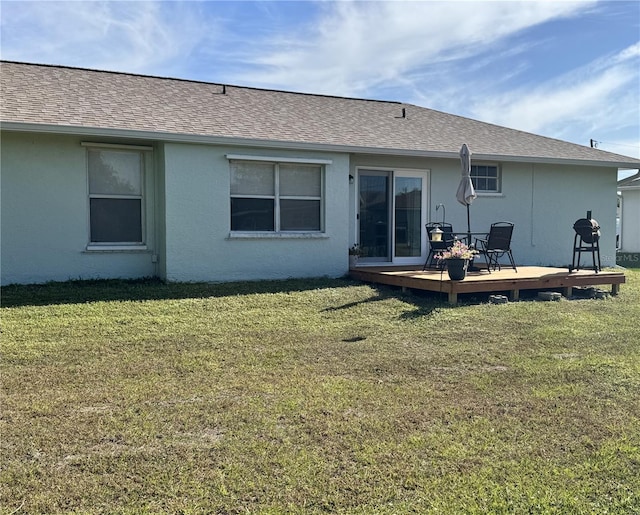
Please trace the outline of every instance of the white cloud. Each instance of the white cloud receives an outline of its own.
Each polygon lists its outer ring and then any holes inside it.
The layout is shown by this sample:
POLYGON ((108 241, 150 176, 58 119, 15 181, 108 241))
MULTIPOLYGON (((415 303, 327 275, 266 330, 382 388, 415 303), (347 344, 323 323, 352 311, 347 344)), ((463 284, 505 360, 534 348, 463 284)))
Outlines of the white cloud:
POLYGON ((609 141, 607 140, 603 141, 595 139, 597 146, 599 149, 618 154, 634 157, 640 160, 640 135, 636 129, 636 134, 635 139, 626 139, 618 138, 614 141, 609 141))
POLYGON ((617 54, 612 60, 614 62, 623 62, 635 58, 640 57, 640 42, 635 44, 628 47, 622 51, 617 54))
POLYGON ((60 64, 139 73, 154 73, 188 53, 211 34, 211 28, 203 26, 193 5, 188 6, 178 3, 134 2, 67 2, 54 1, 50 2, 2 2, 2 55, 4 59, 52 64, 60 64))
POLYGON ((522 87, 484 100, 479 100, 472 108, 473 116, 483 120, 527 131, 551 135, 558 138, 578 140, 585 145, 591 138, 598 139, 598 134, 618 134, 620 138, 640 139, 640 134, 623 135, 637 130, 640 117, 640 85, 638 73, 639 68, 640 45, 634 44, 614 55, 598 59, 586 66, 566 73, 562 76, 535 86, 522 87))
POLYGON ((366 94, 368 90, 385 83, 406 80, 406 76, 425 66, 453 60, 486 51, 487 47, 506 37, 533 26, 554 19, 570 16, 590 6, 594 2, 553 2, 549 1, 527 2, 425 2, 388 1, 384 2, 327 2, 320 18, 284 36, 266 42, 261 40, 255 50, 255 63, 262 68, 252 69, 241 79, 274 86, 286 85, 290 89, 352 96, 366 94))

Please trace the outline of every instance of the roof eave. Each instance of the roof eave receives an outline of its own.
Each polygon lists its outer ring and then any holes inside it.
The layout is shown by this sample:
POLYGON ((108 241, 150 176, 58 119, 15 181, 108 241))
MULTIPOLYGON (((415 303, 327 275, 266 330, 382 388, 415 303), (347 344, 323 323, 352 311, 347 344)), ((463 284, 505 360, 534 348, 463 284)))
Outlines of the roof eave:
MULTIPOLYGON (((102 137, 184 143, 209 144, 216 144, 234 146, 251 146, 263 148, 306 150, 377 155, 394 155, 410 157, 422 157, 452 159, 459 159, 459 152, 377 147, 365 147, 331 144, 288 141, 178 133, 111 128, 16 122, 0 122, 0 129, 12 132, 25 132, 50 133, 91 137, 102 137)), ((625 169, 637 168, 640 161, 607 161, 553 158, 499 154, 486 154, 474 153, 471 160, 544 164, 575 165, 625 169)))
POLYGON ((624 190, 636 190, 640 189, 640 183, 636 184, 631 184, 620 186, 617 187, 617 189, 621 191, 624 190))
POLYGON ((472 159, 481 160, 507 162, 513 162, 541 164, 575 165, 624 169, 637 167, 640 161, 610 161, 567 158, 550 158, 534 156, 501 155, 499 154, 481 154, 473 153, 472 159))

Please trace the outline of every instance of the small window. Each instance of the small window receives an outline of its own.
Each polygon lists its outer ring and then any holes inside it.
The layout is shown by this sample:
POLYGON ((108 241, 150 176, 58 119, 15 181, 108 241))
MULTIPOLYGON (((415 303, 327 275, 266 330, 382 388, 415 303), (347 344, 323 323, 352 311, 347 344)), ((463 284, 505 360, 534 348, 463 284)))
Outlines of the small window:
POLYGON ((90 242, 98 244, 143 244, 143 158, 141 152, 112 150, 88 149, 88 160, 90 233, 90 242))
POLYGON ((312 164, 248 162, 231 161, 231 231, 293 232, 320 232, 322 228, 322 166, 312 164))
POLYGON ((474 187, 478 192, 499 193, 501 190, 499 169, 497 165, 472 165, 471 170, 471 177, 474 187))

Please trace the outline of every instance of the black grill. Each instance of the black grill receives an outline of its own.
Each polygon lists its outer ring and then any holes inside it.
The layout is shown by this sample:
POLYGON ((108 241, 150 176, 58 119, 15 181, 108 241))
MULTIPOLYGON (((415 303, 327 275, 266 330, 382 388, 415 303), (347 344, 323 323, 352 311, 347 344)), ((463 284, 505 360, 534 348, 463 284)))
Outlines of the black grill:
POLYGON ((573 257, 572 265, 569 271, 580 270, 580 261, 582 252, 590 252, 593 260, 593 269, 597 272, 601 270, 599 240, 601 235, 600 231, 600 227, 597 221, 591 217, 592 212, 588 210, 586 218, 579 219, 574 223, 573 228, 575 232, 574 240, 573 257))
POLYGON ((576 232, 580 237, 584 243, 594 243, 598 241, 600 237, 600 227, 597 221, 593 219, 582 218, 576 221, 573 227, 576 232))

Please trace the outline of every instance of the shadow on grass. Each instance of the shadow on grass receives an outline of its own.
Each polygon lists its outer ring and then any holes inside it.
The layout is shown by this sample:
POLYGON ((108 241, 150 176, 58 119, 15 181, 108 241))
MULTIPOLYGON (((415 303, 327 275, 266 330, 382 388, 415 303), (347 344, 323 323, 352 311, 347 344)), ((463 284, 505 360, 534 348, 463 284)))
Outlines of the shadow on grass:
POLYGON ((407 294, 394 287, 369 284, 346 278, 318 278, 210 283, 167 283, 155 278, 130 280, 109 279, 105 280, 78 280, 32 285, 10 285, 3 287, 0 302, 2 308, 86 303, 116 301, 142 301, 188 299, 235 296, 239 295, 288 293, 363 285, 367 284, 376 294, 362 300, 324 308, 325 312, 345 310, 363 304, 398 298, 412 307, 399 317, 408 320, 428 316, 448 305, 443 303, 443 299, 417 291, 407 294))
POLYGON ((442 306, 442 301, 437 300, 433 295, 426 296, 423 292, 419 292, 408 294, 401 292, 397 287, 368 284, 372 289, 376 291, 376 295, 370 297, 362 300, 347 303, 337 306, 327 307, 321 311, 328 312, 344 310, 370 303, 383 301, 392 298, 399 299, 416 307, 414 310, 403 313, 399 318, 404 319, 411 319, 428 316, 439 310, 442 306))
POLYGON ((382 301, 387 299, 393 295, 382 295, 378 289, 378 295, 367 298, 367 299, 351 302, 337 306, 333 306, 325 308, 321 311, 328 312, 339 311, 349 309, 361 305, 369 303, 382 301))
POLYGON ((53 282, 36 285, 10 285, 2 287, 2 295, 0 303, 3 308, 12 307, 86 303, 106 301, 139 301, 219 297, 256 294, 298 292, 319 289, 345 287, 362 283, 346 279, 317 278, 216 283, 167 283, 154 278, 131 280, 78 280, 63 282, 53 282))

